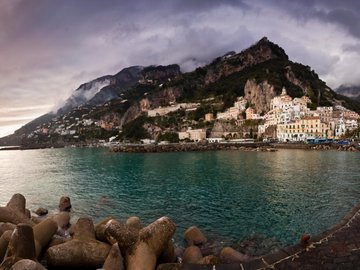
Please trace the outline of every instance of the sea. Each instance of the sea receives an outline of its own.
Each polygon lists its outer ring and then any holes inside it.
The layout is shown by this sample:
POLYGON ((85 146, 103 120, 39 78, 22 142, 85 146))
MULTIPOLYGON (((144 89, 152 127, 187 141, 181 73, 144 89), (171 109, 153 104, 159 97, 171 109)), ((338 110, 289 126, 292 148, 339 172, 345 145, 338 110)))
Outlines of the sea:
POLYGON ((280 150, 276 152, 261 152, 227 151, 173 153, 114 153, 105 148, 65 148, 63 149, 21 150, 0 151, 0 205, 4 206, 14 193, 21 193, 27 198, 27 208, 33 211, 40 207, 48 208, 51 213, 55 213, 61 196, 69 196, 73 207, 71 213, 73 223, 77 218, 85 216, 91 217, 95 223, 110 215, 122 222, 131 216, 138 216, 145 225, 163 216, 169 216, 178 226, 173 240, 181 245, 184 231, 193 224, 199 227, 208 238, 235 245, 256 235, 278 242, 283 246, 296 244, 303 233, 315 235, 325 230, 341 220, 360 200, 360 152, 292 150, 280 150))

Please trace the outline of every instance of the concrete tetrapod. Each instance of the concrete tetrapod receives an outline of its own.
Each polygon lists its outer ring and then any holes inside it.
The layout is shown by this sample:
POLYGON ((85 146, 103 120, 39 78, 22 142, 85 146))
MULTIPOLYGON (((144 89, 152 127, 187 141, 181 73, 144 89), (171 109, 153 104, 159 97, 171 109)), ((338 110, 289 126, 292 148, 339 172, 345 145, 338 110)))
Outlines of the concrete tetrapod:
POLYGON ((95 239, 95 232, 92 220, 88 218, 80 218, 74 226, 74 234, 72 240, 55 246, 50 247, 47 251, 45 256, 49 266, 59 267, 64 269, 73 268, 85 269, 88 268, 101 268, 105 261, 110 250, 111 246, 95 239))
POLYGON ((28 259, 33 260, 36 258, 35 249, 34 237, 33 230, 31 226, 27 224, 18 224, 16 228, 13 232, 11 236, 5 256, 5 258, 0 267, 1 270, 7 270, 11 268, 16 262, 22 259, 28 259))
POLYGON ((121 224, 114 220, 110 220, 107 224, 107 232, 116 239, 121 250, 125 258, 126 270, 155 270, 157 259, 167 246, 170 240, 175 232, 176 228, 175 224, 167 217, 162 217, 139 231, 130 226, 125 224, 121 224))
POLYGON ((107 270, 125 270, 123 258, 121 252, 117 243, 113 245, 105 262, 103 266, 102 265, 102 269, 107 270))
POLYGON ((3 233, 0 238, 0 262, 2 262, 5 256, 8 245, 10 241, 11 237, 13 231, 9 230, 3 233))
POLYGON ((20 194, 14 194, 8 203, 5 207, 0 207, 0 222, 8 222, 12 223, 16 225, 20 223, 26 223, 24 224, 34 225, 34 224, 26 214, 25 207, 26 200, 24 196, 20 194))
POLYGON ((40 264, 40 263, 27 259, 23 259, 17 262, 12 266, 10 270, 45 270, 47 269, 40 264))
POLYGON ((47 219, 34 226, 33 229, 34 234, 35 244, 36 257, 38 258, 43 248, 48 245, 51 240, 53 236, 57 231, 58 226, 56 222, 52 219, 47 219))

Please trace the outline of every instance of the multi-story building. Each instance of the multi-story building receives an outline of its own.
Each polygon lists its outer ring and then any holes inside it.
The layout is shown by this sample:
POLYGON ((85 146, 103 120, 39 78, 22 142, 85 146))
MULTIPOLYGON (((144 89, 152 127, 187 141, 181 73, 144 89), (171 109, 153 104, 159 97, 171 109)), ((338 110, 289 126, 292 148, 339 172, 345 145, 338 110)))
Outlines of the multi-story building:
POLYGON ((321 122, 320 117, 305 117, 305 118, 297 120, 293 122, 286 124, 277 124, 277 138, 281 141, 285 142, 286 141, 305 141, 310 138, 320 138, 324 137, 331 138, 332 136, 332 127, 330 124, 321 122))
POLYGON ((203 129, 188 129, 187 131, 183 132, 178 132, 179 140, 180 140, 188 139, 196 142, 207 139, 206 138, 206 131, 203 129))

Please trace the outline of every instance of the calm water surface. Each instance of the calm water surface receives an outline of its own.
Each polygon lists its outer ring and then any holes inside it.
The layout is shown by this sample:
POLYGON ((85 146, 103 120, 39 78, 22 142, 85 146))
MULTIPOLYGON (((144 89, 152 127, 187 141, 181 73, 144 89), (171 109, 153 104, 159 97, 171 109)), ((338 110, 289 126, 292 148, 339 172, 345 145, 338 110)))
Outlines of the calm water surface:
POLYGON ((176 239, 179 240, 185 228, 195 224, 201 228, 208 236, 227 241, 237 241, 255 233, 259 233, 267 237, 274 237, 285 245, 295 243, 303 232, 315 234, 320 232, 337 222, 360 200, 360 153, 353 153, 326 151, 281 150, 276 153, 228 151, 192 153, 129 154, 111 153, 104 149, 49 149, 45 150, 11 151, 0 151, 0 204, 4 206, 13 193, 21 193, 27 197, 27 205, 32 211, 41 206, 50 209, 56 209, 60 196, 65 195, 71 197, 74 216, 91 216, 97 221, 104 217, 111 215, 121 220, 133 215, 139 216, 144 223, 148 223, 163 215, 171 217, 177 225, 176 239))

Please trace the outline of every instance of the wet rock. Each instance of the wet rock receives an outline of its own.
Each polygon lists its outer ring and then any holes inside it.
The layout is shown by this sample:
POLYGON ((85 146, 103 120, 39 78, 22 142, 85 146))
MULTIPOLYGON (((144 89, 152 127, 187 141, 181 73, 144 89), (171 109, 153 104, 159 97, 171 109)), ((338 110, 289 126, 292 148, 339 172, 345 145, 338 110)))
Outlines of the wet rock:
POLYGON ((196 246, 191 246, 187 248, 186 248, 183 254, 183 258, 182 259, 183 263, 195 264, 203 258, 200 248, 196 246))
POLYGON ((49 248, 46 253, 46 258, 49 266, 51 267, 67 269, 68 268, 101 268, 105 261, 110 250, 110 246, 102 242, 96 240, 95 235, 95 230, 91 219, 87 218, 80 218, 74 227, 74 235, 72 240, 49 248))
POLYGON ((64 196, 60 198, 59 205, 59 210, 62 211, 70 211, 70 210, 72 206, 71 207, 71 202, 69 197, 64 196))
POLYGON ((230 247, 226 247, 221 251, 220 256, 220 258, 221 262, 226 263, 227 263, 248 262, 250 259, 251 258, 247 255, 239 252, 230 247))
POLYGON ((208 242, 200 246, 199 247, 204 257, 205 256, 212 255, 219 256, 222 249, 223 249, 223 244, 220 242, 216 241, 212 242, 213 243, 208 242))
POLYGON ((310 236, 309 234, 303 234, 300 239, 300 245, 304 247, 305 247, 309 244, 310 236))
POLYGON ((151 270, 155 269, 157 259, 167 246, 176 229, 175 224, 167 217, 162 217, 139 231, 128 225, 118 223, 114 220, 109 221, 107 225, 107 232, 116 239, 122 252, 125 257, 125 263, 127 267, 127 270, 135 270, 139 269, 144 270, 151 270))
POLYGON ((28 259, 24 259, 17 262, 12 266, 10 270, 45 270, 47 269, 40 264, 34 261, 28 259))
POLYGON ((36 214, 39 216, 43 216, 48 214, 48 210, 44 208, 41 207, 39 208, 35 211, 35 215, 36 214))
POLYGON ((184 236, 184 237, 186 241, 189 246, 194 245, 201 245, 206 243, 207 241, 207 239, 200 230, 195 226, 191 226, 185 231, 184 236))
POLYGON ((103 266, 102 265, 102 269, 107 270, 125 270, 123 257, 122 256, 121 252, 117 243, 113 245, 109 253, 103 266))

